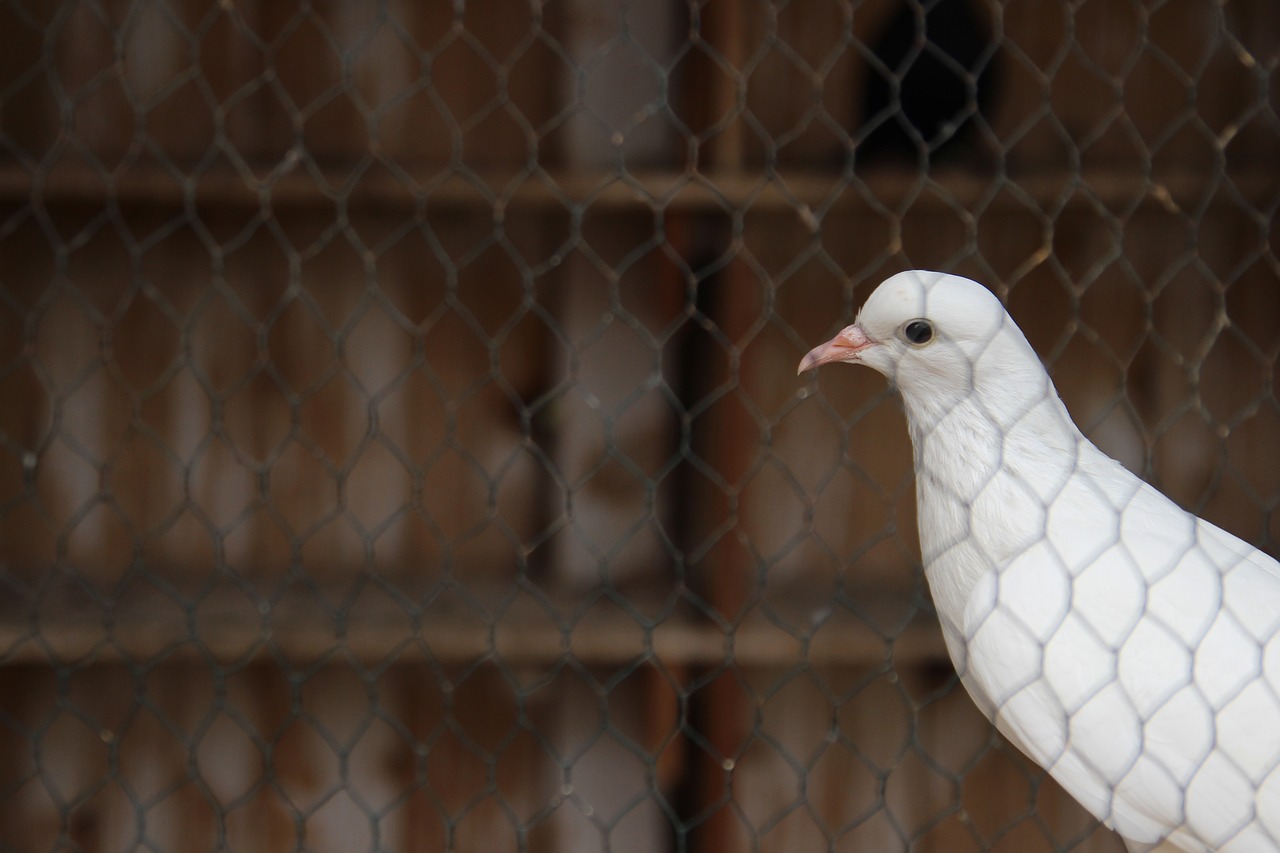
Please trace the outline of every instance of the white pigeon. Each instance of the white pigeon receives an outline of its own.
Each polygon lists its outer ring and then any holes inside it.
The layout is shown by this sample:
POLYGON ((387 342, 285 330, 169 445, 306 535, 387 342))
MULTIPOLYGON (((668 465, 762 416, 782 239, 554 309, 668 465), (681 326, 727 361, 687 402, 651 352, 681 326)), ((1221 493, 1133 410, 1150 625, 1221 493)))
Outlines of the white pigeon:
POLYGON ((1182 509, 1097 449, 1075 426, 1034 350, 991 292, 972 280, 938 272, 908 271, 889 278, 869 297, 854 323, 804 357, 800 372, 834 361, 868 365, 887 376, 901 393, 913 442, 923 563, 952 660, 974 700, 998 728, 1135 851, 1163 841, 1187 851, 1280 851, 1280 567, 1273 558, 1182 509))

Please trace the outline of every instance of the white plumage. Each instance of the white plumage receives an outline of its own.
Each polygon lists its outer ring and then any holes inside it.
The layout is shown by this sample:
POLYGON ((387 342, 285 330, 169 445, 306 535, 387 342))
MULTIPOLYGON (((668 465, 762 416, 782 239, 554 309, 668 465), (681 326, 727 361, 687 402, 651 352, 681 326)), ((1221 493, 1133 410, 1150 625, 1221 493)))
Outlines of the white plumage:
POLYGON ((975 701, 1006 735, 1090 811, 1139 850, 1166 839, 1185 851, 1280 851, 1280 564, 1265 554, 1182 509, 1098 450, 1074 425, 1036 354, 993 294, 974 281, 941 273, 911 270, 888 279, 869 297, 853 325, 804 357, 800 371, 836 361, 865 364, 886 375, 902 393, 914 449, 921 547, 926 573, 953 662, 975 701))

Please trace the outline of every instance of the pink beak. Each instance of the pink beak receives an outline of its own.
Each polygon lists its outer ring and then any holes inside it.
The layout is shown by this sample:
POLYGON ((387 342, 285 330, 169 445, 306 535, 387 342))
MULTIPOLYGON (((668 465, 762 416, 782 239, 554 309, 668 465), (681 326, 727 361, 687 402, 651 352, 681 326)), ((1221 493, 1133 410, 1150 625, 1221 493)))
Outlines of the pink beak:
POLYGON ((798 370, 798 374, 825 364, 840 361, 856 361, 859 353, 876 344, 863 330, 861 326, 856 323, 845 328, 831 340, 814 348, 801 361, 798 370))

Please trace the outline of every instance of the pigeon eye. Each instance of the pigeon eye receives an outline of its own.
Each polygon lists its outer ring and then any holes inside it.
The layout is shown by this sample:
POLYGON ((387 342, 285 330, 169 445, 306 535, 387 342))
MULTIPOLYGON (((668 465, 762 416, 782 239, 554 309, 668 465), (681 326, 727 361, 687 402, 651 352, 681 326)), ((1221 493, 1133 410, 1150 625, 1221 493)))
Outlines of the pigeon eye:
POLYGON ((932 340, 934 333, 933 327, 928 321, 921 319, 909 321, 904 327, 902 334, 909 343, 917 346, 926 344, 932 340))

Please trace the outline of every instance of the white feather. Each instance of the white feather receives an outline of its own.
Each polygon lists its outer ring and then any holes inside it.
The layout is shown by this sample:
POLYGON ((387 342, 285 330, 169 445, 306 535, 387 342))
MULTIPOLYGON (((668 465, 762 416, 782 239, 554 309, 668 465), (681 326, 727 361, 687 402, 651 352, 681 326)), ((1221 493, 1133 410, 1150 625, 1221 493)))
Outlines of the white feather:
POLYGON ((806 357, 801 369, 836 360, 867 364, 887 375, 902 392, 915 452, 921 542, 926 572, 953 661, 977 704, 1019 748, 1048 771, 1087 809, 1137 847, 1166 840, 1185 850, 1266 851, 1280 849, 1280 567, 1271 557, 1182 509, 1098 450, 1074 425, 1037 356, 994 296, 979 284, 954 276, 912 270, 885 281, 870 297, 853 326, 806 357), (931 323, 934 337, 922 345, 909 342, 904 327, 919 318, 931 323))

